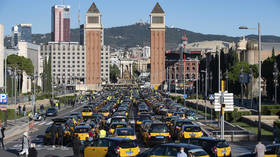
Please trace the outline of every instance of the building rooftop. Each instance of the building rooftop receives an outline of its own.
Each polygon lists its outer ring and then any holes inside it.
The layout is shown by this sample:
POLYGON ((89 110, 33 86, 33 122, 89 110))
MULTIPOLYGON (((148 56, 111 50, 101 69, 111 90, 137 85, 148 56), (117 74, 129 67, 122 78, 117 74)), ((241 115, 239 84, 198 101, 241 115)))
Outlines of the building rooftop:
POLYGON ((93 2, 91 6, 88 10, 87 13, 100 13, 98 8, 96 6, 94 2, 93 2))
POLYGON ((158 2, 157 2, 151 13, 164 13, 163 9, 161 7, 158 2))

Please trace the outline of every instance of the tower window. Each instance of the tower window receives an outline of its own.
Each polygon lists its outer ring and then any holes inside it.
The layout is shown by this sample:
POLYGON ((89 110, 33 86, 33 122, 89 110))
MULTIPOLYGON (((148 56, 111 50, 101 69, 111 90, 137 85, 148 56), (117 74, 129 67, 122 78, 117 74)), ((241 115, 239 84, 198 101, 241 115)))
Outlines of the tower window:
POLYGON ((163 17, 161 16, 153 16, 152 19, 152 23, 158 24, 162 24, 163 22, 163 17))
POLYGON ((97 16, 92 16, 88 17, 88 23, 99 23, 99 17, 97 16))

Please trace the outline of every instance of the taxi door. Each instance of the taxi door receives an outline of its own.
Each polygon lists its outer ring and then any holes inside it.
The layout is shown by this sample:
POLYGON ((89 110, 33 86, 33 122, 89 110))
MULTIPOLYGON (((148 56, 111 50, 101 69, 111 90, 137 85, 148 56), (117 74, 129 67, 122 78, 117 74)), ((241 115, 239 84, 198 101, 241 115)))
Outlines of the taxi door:
POLYGON ((106 139, 101 139, 103 138, 96 140, 95 140, 92 145, 85 148, 84 153, 84 157, 98 156, 99 157, 105 157, 108 151, 109 143, 110 142, 106 139))

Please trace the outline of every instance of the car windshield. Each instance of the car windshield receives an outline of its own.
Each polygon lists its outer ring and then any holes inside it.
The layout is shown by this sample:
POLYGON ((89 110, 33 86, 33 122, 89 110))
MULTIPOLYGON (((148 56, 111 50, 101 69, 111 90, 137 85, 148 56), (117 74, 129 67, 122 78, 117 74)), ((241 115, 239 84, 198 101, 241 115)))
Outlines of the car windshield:
POLYGON ((124 141, 118 142, 118 144, 117 145, 122 148, 133 148, 137 147, 137 145, 136 141, 128 140, 129 141, 124 141))
POLYGON ((217 145, 218 148, 224 148, 229 146, 229 144, 225 141, 220 141, 222 142, 218 142, 217 145))
POLYGON ((190 153, 194 156, 204 156, 209 155, 202 149, 192 149, 188 151, 190 153))
POLYGON ((166 125, 164 124, 153 124, 150 129, 150 132, 163 133, 169 132, 168 131, 168 129, 166 125))
POLYGON ((201 130, 201 128, 200 127, 196 127, 190 126, 192 127, 185 127, 184 131, 189 132, 200 132, 201 130))
POLYGON ((124 118, 114 118, 113 117, 112 122, 126 122, 126 119, 124 118))
POLYGON ((75 128, 75 133, 88 133, 89 132, 89 128, 77 128, 76 130, 75 128))
POLYGON ((83 109, 83 112, 92 112, 91 109, 83 109))
POLYGON ((176 124, 176 126, 182 127, 184 125, 192 125, 192 122, 184 121, 178 121, 176 124))
POLYGON ((142 116, 138 119, 141 121, 148 120, 150 120, 150 117, 148 116, 142 116))
POLYGON ((49 108, 48 111, 55 111, 57 109, 51 108, 49 108))
POLYGON ((120 136, 134 135, 135 135, 135 131, 134 133, 133 129, 118 129, 117 131, 117 135, 120 136))
POLYGON ((126 125, 125 124, 115 124, 110 127, 113 129, 122 127, 126 127, 126 125))

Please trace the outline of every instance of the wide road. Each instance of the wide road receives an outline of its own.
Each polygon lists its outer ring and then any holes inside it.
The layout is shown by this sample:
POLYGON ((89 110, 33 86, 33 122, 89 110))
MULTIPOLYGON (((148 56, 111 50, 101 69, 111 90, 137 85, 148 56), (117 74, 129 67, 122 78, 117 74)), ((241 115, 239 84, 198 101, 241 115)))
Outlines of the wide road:
MULTIPOLYGON (((50 126, 52 123, 52 119, 55 117, 47 117, 45 121, 35 121, 35 123, 33 131, 29 134, 33 143, 36 143, 36 148, 38 152, 38 156, 41 157, 55 157, 53 156, 59 157, 57 156, 65 157, 69 157, 73 156, 73 154, 72 147, 60 147, 52 148, 51 146, 47 146, 43 144, 43 136, 45 135, 45 131, 49 125, 50 126)), ((21 144, 22 140, 22 136, 18 136, 13 139, 14 140, 8 141, 7 142, 6 147, 6 151, 0 150, 0 156, 3 157, 10 157, 17 156, 18 152, 20 151, 22 146, 21 144)), ((77 106, 76 104, 75 108, 70 107, 58 113, 58 116, 55 118, 60 118, 68 115, 73 112, 81 112, 83 105, 77 106)))

